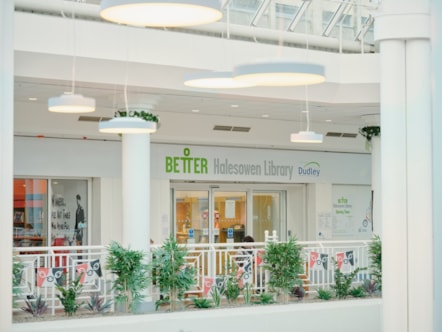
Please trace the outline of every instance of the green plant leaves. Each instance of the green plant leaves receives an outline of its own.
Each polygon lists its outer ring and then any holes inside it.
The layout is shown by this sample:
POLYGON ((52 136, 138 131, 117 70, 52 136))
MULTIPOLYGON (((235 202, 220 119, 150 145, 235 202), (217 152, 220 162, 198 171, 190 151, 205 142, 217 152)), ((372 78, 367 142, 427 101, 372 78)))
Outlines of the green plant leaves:
POLYGON ((122 247, 121 245, 116 242, 112 242, 108 247, 108 254, 105 267, 117 276, 113 284, 113 290, 116 292, 115 301, 126 305, 126 311, 130 310, 135 311, 137 305, 143 298, 142 291, 146 289, 148 285, 148 266, 144 262, 145 257, 144 252, 122 247))
POLYGON ((45 313, 48 309, 48 305, 47 305, 46 301, 42 300, 42 296, 40 295, 36 298, 38 299, 31 300, 29 299, 25 300, 26 307, 22 307, 21 309, 26 312, 31 314, 34 317, 39 317, 45 313))
POLYGON ((304 261, 301 256, 302 252, 302 246, 298 244, 296 238, 292 237, 288 242, 274 243, 269 243, 266 248, 264 256, 265 268, 270 271, 270 279, 267 283, 273 287, 279 289, 284 293, 289 293, 295 285, 301 285, 301 281, 298 275, 304 272, 304 261))
POLYGON ((56 284, 56 289, 60 292, 57 295, 64 308, 65 315, 71 316, 76 313, 76 311, 80 308, 81 304, 77 303, 77 297, 82 293, 83 286, 80 281, 82 274, 80 274, 76 279, 71 282, 71 284, 64 287, 56 284))
POLYGON ((193 266, 188 265, 185 258, 187 254, 187 249, 183 246, 179 246, 175 238, 172 236, 166 240, 162 246, 154 251, 152 257, 151 268, 156 285, 159 286, 161 292, 165 295, 169 294, 170 298, 171 310, 174 310, 176 298, 180 299, 184 296, 184 292, 190 289, 195 283, 195 271, 193 266))
MULTIPOLYGON (((143 110, 136 110, 132 109, 130 110, 129 111, 129 117, 137 117, 142 119, 148 122, 154 122, 158 123, 160 118, 156 115, 149 112, 147 112, 143 110)), ((115 112, 115 117, 126 117, 127 115, 127 111, 120 110, 115 112)))
POLYGON ((380 132, 381 132, 380 126, 368 126, 361 128, 359 131, 360 134, 368 140, 366 141, 371 141, 372 137, 376 136, 380 136, 380 132))
POLYGON ((382 243, 380 238, 378 235, 374 235, 372 241, 369 246, 369 252, 368 250, 370 262, 370 270, 375 282, 376 282, 379 290, 382 290, 382 243))

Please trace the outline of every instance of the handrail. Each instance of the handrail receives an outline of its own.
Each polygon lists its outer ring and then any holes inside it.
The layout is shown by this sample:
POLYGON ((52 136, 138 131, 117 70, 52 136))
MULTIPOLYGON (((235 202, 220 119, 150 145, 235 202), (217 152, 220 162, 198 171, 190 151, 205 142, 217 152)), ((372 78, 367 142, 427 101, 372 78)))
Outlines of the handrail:
MULTIPOLYGON (((15 298, 16 303, 24 302, 27 296, 36 296, 41 295, 47 302, 53 314, 62 307, 56 296, 57 292, 54 285, 45 285, 39 277, 43 268, 45 273, 54 268, 62 269, 68 283, 73 281, 78 274, 77 268, 82 264, 100 261, 102 275, 88 280, 85 285, 81 300, 87 300, 87 294, 95 292, 107 300, 113 300, 114 295, 111 287, 114 275, 105 268, 107 253, 107 245, 92 245, 90 246, 57 246, 35 247, 13 247, 14 259, 21 262, 23 266, 22 282, 18 288, 22 295, 15 298)), ((265 280, 269 277, 262 261, 262 253, 265 249, 266 242, 254 242, 250 252, 246 253, 242 252, 240 247, 251 247, 251 242, 237 243, 215 243, 181 244, 187 248, 188 254, 185 259, 196 268, 197 274, 196 278, 197 284, 189 293, 208 297, 204 285, 205 280, 214 280, 225 274, 225 264, 238 264, 248 258, 253 263, 247 279, 252 283, 252 289, 257 293, 265 291, 265 280)), ((334 283, 334 270, 331 266, 331 261, 323 267, 320 261, 309 261, 314 257, 337 257, 338 253, 343 254, 351 252, 353 264, 350 268, 369 267, 369 240, 348 240, 346 241, 297 241, 303 248, 302 256, 305 260, 305 269, 300 276, 307 294, 314 293, 320 288, 326 288, 334 283)), ((361 283, 370 277, 368 271, 361 271, 356 278, 356 282, 361 283)), ((159 290, 150 286, 150 294, 154 299, 159 297, 159 290)), ((150 253, 162 246, 159 244, 150 245, 150 253)))

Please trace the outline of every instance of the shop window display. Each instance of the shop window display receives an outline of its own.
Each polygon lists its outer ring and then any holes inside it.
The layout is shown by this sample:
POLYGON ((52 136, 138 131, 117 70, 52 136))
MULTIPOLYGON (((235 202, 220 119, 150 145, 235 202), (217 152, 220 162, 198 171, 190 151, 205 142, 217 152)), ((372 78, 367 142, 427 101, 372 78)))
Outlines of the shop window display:
POLYGON ((17 247, 43 246, 47 245, 47 224, 46 220, 47 212, 47 180, 33 179, 14 179, 13 226, 13 244, 17 247))
POLYGON ((56 179, 14 179, 13 243, 15 247, 52 246, 61 246, 88 245, 88 222, 87 217, 88 213, 88 180, 56 179))
POLYGON ((70 246, 77 245, 88 245, 87 198, 87 180, 55 179, 51 181, 52 196, 51 205, 51 244, 70 246))

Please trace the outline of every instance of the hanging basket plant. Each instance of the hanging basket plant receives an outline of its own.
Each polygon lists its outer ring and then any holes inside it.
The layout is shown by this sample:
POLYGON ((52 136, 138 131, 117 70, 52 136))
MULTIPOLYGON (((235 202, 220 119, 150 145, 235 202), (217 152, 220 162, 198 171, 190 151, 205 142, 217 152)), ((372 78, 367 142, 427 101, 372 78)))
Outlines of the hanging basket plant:
POLYGON ((157 127, 159 123, 159 116, 141 109, 129 109, 128 112, 125 108, 124 110, 119 110, 115 112, 114 117, 135 117, 140 118, 148 122, 153 122, 157 123, 157 127))
POLYGON ((371 150, 371 142, 373 137, 379 137, 381 133, 381 130, 380 126, 366 126, 359 129, 359 133, 364 137, 366 138, 366 148, 367 150, 371 150))
POLYGON ((114 116, 110 121, 101 121, 99 125, 100 132, 107 133, 118 133, 121 137, 123 133, 128 134, 151 133, 156 132, 159 127, 159 116, 149 112, 145 109, 124 108, 115 111, 114 116))

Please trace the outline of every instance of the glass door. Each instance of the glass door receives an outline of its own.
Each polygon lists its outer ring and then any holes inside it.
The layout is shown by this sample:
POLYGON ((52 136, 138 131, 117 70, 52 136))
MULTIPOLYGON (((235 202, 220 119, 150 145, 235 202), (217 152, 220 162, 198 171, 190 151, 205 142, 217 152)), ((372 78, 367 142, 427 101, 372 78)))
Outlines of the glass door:
POLYGON ((208 219, 209 199, 209 190, 175 190, 174 194, 175 200, 175 235, 178 243, 207 243, 209 238, 209 223, 208 219))
POLYGON ((284 192, 280 191, 255 191, 253 194, 253 221, 252 225, 253 229, 253 236, 256 242, 264 242, 265 240, 264 232, 267 230, 271 234, 273 230, 276 230, 280 237, 285 233, 285 224, 281 222, 281 221, 286 219, 284 215, 285 214, 283 206, 284 198, 284 192))
POLYGON ((257 243, 265 240, 264 232, 276 230, 281 239, 285 239, 287 230, 286 191, 282 190, 267 190, 264 185, 222 184, 215 185, 203 184, 177 184, 172 188, 174 200, 174 229, 176 237, 179 243, 212 243, 243 242, 244 236, 251 235, 257 243))
POLYGON ((241 242, 245 234, 247 216, 246 191, 225 191, 216 186, 208 186, 207 190, 174 190, 175 204, 175 235, 179 243, 209 243, 241 242))
POLYGON ((214 219, 213 223, 214 227, 214 242, 226 243, 227 242, 242 242, 245 235, 247 218, 247 195, 245 191, 224 191, 217 189, 219 190, 213 191, 214 205, 214 219))

